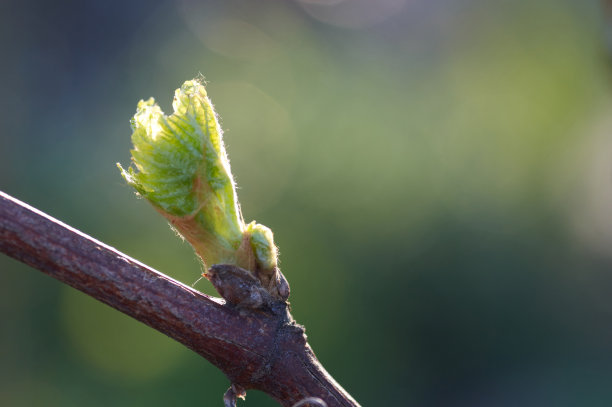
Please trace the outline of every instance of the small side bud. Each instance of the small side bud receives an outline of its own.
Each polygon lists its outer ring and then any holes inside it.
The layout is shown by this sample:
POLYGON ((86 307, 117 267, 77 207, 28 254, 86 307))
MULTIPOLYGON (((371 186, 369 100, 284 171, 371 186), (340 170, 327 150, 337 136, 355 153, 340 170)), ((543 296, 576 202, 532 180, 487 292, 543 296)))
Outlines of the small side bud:
POLYGON ((267 227, 263 225, 252 222, 247 226, 246 233, 250 234, 250 242, 256 257, 257 262, 261 272, 268 274, 272 274, 277 264, 278 251, 274 243, 273 236, 273 232, 267 227))
POLYGON ((277 267, 277 285, 276 283, 277 288, 278 296, 281 300, 286 301, 288 298, 290 294, 290 287, 288 281, 279 269, 277 267))

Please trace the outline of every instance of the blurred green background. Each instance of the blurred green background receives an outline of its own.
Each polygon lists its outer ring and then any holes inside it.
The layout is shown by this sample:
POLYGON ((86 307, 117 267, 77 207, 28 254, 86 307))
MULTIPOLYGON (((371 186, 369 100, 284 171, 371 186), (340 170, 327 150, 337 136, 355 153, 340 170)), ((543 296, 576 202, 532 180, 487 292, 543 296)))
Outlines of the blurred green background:
MULTIPOLYGON (((169 112, 174 89, 201 72, 209 82, 208 89, 220 115, 246 221, 254 219, 272 228, 281 251, 282 269, 291 283, 294 317, 307 327, 309 341, 328 371, 364 406, 607 406, 612 404, 612 96, 602 5, 595 1, 405 0, 197 1, 193 0, 79 1, 7 0, 0 2, 0 189, 190 285, 202 272, 188 245, 178 240, 159 215, 124 184, 114 163, 129 164, 130 122, 138 100, 152 96, 169 112)), ((206 361, 158 333, 6 256, 0 256, 0 406, 219 406, 229 381, 206 361)), ((243 406, 274 406, 273 399, 252 390, 243 406)), ((213 294, 210 283, 200 280, 195 288, 213 294)))

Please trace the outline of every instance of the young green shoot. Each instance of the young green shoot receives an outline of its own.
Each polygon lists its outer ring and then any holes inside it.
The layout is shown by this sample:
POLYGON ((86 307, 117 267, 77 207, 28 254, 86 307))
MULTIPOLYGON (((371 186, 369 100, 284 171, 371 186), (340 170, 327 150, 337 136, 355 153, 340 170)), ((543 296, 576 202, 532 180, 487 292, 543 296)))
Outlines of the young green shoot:
POLYGON ((189 242, 207 266, 215 264, 232 264, 250 271, 274 297, 286 300, 289 293, 288 286, 278 267, 278 252, 270 229, 254 222, 245 225, 237 198, 236 187, 223 141, 219 120, 202 82, 195 79, 186 82, 175 91, 172 114, 166 116, 153 98, 139 101, 136 113, 131 121, 133 148, 131 152, 133 165, 126 169, 117 164, 124 179, 161 214, 169 221, 173 228, 189 242))

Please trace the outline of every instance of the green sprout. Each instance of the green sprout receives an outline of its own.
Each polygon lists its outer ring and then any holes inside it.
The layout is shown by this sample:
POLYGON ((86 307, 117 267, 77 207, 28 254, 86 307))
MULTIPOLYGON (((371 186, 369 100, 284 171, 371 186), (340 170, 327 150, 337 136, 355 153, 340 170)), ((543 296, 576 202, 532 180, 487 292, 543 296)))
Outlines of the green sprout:
POLYGON ((233 264, 252 271, 274 295, 287 298, 277 288, 280 272, 277 266, 277 252, 271 229, 254 222, 247 225, 243 219, 237 197, 235 184, 223 142, 219 121, 205 88, 200 80, 187 81, 175 92, 172 115, 166 116, 152 98, 138 102, 137 110, 131 122, 133 148, 131 152, 133 165, 126 170, 117 164, 124 179, 143 197, 148 200, 193 247, 206 265, 221 264, 233 264))

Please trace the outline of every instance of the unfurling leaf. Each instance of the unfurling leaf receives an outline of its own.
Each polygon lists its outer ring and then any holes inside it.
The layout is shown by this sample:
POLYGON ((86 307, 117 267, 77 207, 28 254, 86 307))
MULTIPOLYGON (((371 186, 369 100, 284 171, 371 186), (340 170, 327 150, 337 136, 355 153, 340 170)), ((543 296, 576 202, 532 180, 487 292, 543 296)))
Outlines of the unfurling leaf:
POLYGON ((259 278, 273 295, 279 296, 274 281, 278 281, 277 252, 271 229, 253 222, 245 225, 238 202, 235 185, 223 141, 218 119, 204 86, 198 79, 184 82, 175 92, 172 115, 166 116, 152 98, 139 101, 136 113, 131 121, 133 147, 131 151, 133 165, 126 170, 117 164, 124 178, 138 193, 149 201, 194 248, 205 264, 234 264, 246 269, 259 278))

